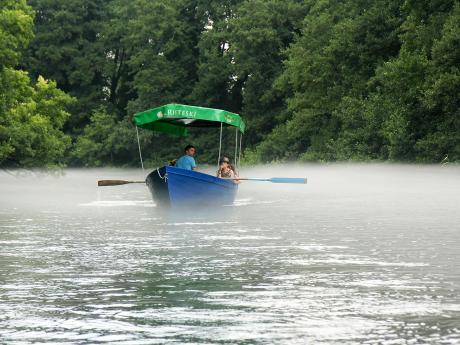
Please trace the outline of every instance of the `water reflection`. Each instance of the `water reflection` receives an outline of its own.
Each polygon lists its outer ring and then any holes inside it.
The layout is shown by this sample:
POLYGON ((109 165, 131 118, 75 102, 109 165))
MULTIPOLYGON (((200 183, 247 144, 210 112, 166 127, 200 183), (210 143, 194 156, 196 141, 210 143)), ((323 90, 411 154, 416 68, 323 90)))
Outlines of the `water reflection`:
MULTIPOLYGON (((109 173, 102 171, 70 172, 62 179, 44 178, 40 188, 31 182, 1 177, 0 247, 0 339, 7 344, 38 343, 87 343, 147 344, 158 343, 255 344, 292 343, 359 344, 454 343, 460 341, 460 274, 456 267, 459 258, 458 169, 439 171, 433 168, 371 166, 357 167, 313 167, 291 169, 308 169, 313 184, 304 189, 277 186, 267 191, 267 185, 242 185, 236 206, 210 211, 159 212, 146 190, 139 187, 96 190, 93 181, 109 173), (11 190, 26 191, 29 182, 32 192, 25 198, 11 190), (384 178, 388 181, 385 187, 375 184, 384 178), (46 200, 39 201, 49 190, 46 200)), ((134 175, 138 172, 121 171, 120 175, 134 175)))

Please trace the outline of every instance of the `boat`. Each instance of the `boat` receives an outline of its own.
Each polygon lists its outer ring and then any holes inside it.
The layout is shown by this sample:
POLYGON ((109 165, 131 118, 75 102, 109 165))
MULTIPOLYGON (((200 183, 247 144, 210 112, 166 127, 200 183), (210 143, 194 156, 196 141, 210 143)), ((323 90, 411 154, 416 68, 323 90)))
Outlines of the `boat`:
MULTIPOLYGON (((146 178, 146 183, 156 204, 165 207, 210 207, 232 205, 237 193, 238 185, 231 180, 219 178, 202 172, 183 169, 166 165, 150 172, 146 178)), ((220 161, 222 142, 222 131, 224 127, 232 127, 236 128, 235 153, 234 162, 237 162, 239 141, 239 152, 241 152, 241 139, 245 128, 245 124, 239 115, 228 111, 217 109, 178 104, 169 104, 144 111, 134 115, 133 121, 136 126, 144 129, 179 136, 186 136, 190 127, 220 127, 219 157, 216 161, 220 161)), ((139 152, 142 163, 142 156, 139 144, 139 152)))
POLYGON ((155 202, 159 205, 167 207, 185 207, 192 206, 196 207, 225 206, 232 205, 238 189, 238 185, 232 181, 226 180, 200 172, 187 170, 169 166, 165 166, 151 172, 146 179, 146 183, 150 191, 155 202))

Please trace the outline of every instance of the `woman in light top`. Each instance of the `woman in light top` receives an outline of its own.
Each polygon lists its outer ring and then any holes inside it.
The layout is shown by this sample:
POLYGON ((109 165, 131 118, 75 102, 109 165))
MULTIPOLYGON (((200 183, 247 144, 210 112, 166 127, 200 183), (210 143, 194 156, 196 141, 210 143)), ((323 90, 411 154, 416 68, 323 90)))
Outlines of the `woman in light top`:
MULTIPOLYGON (((217 172, 217 177, 222 178, 233 179, 238 177, 234 167, 230 164, 230 161, 228 157, 224 157, 220 160, 219 164, 219 168, 217 172)), ((239 183, 241 182, 237 180, 233 180, 234 183, 239 183)))

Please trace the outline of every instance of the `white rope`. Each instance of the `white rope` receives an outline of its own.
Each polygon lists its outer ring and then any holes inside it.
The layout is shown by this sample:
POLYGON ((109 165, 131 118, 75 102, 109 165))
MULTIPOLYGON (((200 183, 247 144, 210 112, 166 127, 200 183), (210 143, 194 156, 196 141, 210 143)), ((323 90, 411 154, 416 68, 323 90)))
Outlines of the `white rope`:
POLYGON ((156 169, 156 170, 158 174, 158 177, 159 175, 160 179, 165 180, 167 179, 166 174, 165 172, 164 176, 161 176, 160 171, 159 173, 159 168, 156 169))
POLYGON ((143 172, 144 172, 144 167, 141 151, 140 141, 139 138, 138 128, 136 125, 136 130, 138 146, 140 159, 143 172))

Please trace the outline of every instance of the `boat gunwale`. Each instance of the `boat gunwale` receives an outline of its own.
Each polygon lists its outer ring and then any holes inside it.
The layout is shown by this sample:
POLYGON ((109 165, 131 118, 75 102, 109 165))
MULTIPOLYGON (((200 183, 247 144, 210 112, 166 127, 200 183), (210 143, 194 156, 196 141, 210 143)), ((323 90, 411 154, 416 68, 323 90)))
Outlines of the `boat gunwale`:
POLYGON ((190 178, 204 182, 221 186, 225 188, 233 190, 238 189, 238 185, 232 181, 226 180, 212 175, 197 171, 192 170, 188 170, 174 167, 166 166, 166 172, 167 176, 170 174, 190 178), (203 175, 207 177, 204 178, 198 175, 203 175), (211 177, 212 181, 208 180, 211 177), (192 176, 196 174, 199 176, 192 176))

